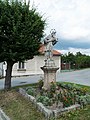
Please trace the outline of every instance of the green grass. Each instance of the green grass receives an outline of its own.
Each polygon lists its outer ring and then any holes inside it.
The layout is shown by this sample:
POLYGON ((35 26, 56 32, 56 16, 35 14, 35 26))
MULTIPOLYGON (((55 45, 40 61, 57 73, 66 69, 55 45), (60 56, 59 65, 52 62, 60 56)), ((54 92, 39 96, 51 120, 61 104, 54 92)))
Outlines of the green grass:
MULTIPOLYGON (((12 120, 46 120, 44 116, 34 107, 32 103, 22 96, 16 91, 18 87, 14 87, 11 91, 6 92, 2 91, 0 91, 0 106, 4 111, 11 119, 12 120)), ((90 105, 85 106, 83 109, 78 109, 74 111, 72 111, 68 113, 66 113, 60 116, 59 118, 55 119, 54 118, 50 120, 90 120, 90 105)), ((78 86, 81 86, 82 88, 86 88, 88 93, 90 93, 90 87, 81 85, 78 86)), ((21 87, 26 87, 30 85, 25 85, 21 87)), ((32 84, 35 85, 37 84, 32 84)), ((65 84, 67 84, 66 82, 65 84)), ((70 84, 72 84, 71 82, 70 84)))
POLYGON ((22 87, 23 88, 31 86, 35 86, 39 83, 34 83, 32 84, 21 85, 17 86, 11 88, 13 89, 17 89, 22 87))
POLYGON ((57 120, 90 120, 90 105, 85 106, 83 109, 79 109, 75 111, 72 111, 68 113, 66 113, 59 117, 57 120))
POLYGON ((44 116, 38 111, 36 109, 31 103, 31 102, 24 98, 17 92, 14 90, 6 92, 2 91, 0 93, 0 106, 4 111, 11 119, 12 120, 45 120, 44 116))
POLYGON ((62 83, 68 84, 75 85, 79 86, 84 89, 85 88, 90 95, 90 86, 88 86, 77 84, 68 82, 64 82, 62 83))

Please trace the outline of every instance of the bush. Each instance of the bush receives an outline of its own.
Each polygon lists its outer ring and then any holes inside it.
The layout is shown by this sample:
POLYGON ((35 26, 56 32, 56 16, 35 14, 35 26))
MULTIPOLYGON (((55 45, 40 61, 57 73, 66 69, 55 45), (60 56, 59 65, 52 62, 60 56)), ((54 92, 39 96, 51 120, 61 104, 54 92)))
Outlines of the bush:
POLYGON ((83 105, 90 104, 90 95, 85 95, 83 96, 77 96, 77 102, 82 105, 85 106, 83 105))
POLYGON ((49 97, 45 96, 38 96, 37 98, 37 102, 40 102, 46 106, 47 106, 51 105, 51 101, 50 101, 49 97))
POLYGON ((36 97, 37 101, 40 102, 46 106, 50 106, 56 104, 56 105, 58 108, 60 101, 63 105, 63 107, 68 107, 76 103, 78 103, 84 106, 84 105, 89 104, 90 104, 90 95, 88 94, 87 93, 87 89, 84 87, 79 86, 75 84, 59 83, 57 83, 51 82, 50 88, 51 89, 47 90, 42 89, 43 83, 43 82, 41 79, 38 84, 39 89, 37 88, 35 89, 31 87, 27 89, 27 93, 36 97))
POLYGON ((35 96, 35 92, 36 93, 34 88, 33 87, 29 87, 27 90, 27 93, 30 95, 35 96))

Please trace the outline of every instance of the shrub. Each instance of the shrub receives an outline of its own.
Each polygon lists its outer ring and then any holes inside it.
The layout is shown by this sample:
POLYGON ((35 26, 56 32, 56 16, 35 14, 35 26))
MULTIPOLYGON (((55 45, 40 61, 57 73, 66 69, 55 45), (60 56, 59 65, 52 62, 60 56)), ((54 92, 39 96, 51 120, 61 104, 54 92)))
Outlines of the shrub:
POLYGON ((46 106, 51 105, 51 99, 50 101, 49 97, 45 96, 38 96, 37 98, 37 102, 40 102, 46 106))
POLYGON ((30 95, 35 96, 35 92, 36 93, 34 88, 33 87, 29 87, 27 90, 27 93, 30 95))
POLYGON ((42 89, 43 83, 43 82, 41 79, 38 84, 39 89, 35 88, 37 89, 35 89, 31 87, 27 89, 27 93, 36 97, 37 101, 40 102, 46 106, 54 105, 54 102, 58 108, 60 101, 63 105, 63 107, 67 107, 72 105, 76 103, 78 103, 84 106, 84 105, 89 104, 90 104, 90 95, 88 94, 87 93, 87 89, 84 87, 79 86, 75 84, 58 83, 51 82, 50 89, 48 90, 42 89))
POLYGON ((85 106, 83 105, 90 104, 90 95, 85 95, 83 96, 77 96, 77 102, 82 105, 85 106))

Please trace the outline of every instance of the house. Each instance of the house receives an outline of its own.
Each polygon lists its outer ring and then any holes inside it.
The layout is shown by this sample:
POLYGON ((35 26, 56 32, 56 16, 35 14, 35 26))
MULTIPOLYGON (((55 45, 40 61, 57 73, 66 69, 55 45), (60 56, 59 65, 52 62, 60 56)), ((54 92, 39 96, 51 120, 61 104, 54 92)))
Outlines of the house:
POLYGON ((5 76, 6 65, 5 62, 1 62, 0 65, 0 77, 1 79, 4 75, 5 76))
MULTIPOLYGON (((44 52, 45 50, 45 46, 43 45, 42 44, 39 50, 40 54, 41 55, 34 56, 34 58, 26 61, 24 62, 19 62, 14 64, 12 71, 12 76, 20 76, 24 75, 39 74, 43 74, 43 70, 42 72, 41 67, 43 67, 45 64, 44 60, 45 60, 44 52)), ((53 56, 55 63, 56 66, 60 68, 59 69, 58 71, 62 70, 61 69, 60 65, 61 67, 61 53, 56 50, 53 50, 53 56)), ((5 65, 2 65, 4 70, 2 71, 4 72, 3 74, 5 77, 5 69, 6 69, 5 65)))

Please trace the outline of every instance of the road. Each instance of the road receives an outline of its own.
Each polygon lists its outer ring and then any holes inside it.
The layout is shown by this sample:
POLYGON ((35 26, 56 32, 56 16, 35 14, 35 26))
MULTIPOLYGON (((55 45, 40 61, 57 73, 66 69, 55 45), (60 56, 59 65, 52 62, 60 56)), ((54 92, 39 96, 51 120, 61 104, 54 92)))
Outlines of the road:
MULTIPOLYGON (((90 86, 90 67, 89 69, 77 70, 78 71, 66 72, 58 72, 57 74, 57 78, 56 76, 57 81, 69 82, 85 85, 90 86)), ((13 77, 12 80, 12 86, 17 86, 21 85, 34 83, 38 82, 39 78, 40 80, 42 76, 43 78, 43 75, 31 75, 33 76, 29 76, 25 77, 26 76, 22 77, 13 77)), ((4 79, 1 79, 0 82, 0 89, 3 89, 4 87, 4 79)))
POLYGON ((75 83, 85 85, 90 86, 90 68, 88 69, 78 70, 70 72, 66 72, 58 74, 57 75, 57 81, 62 81, 75 83))

